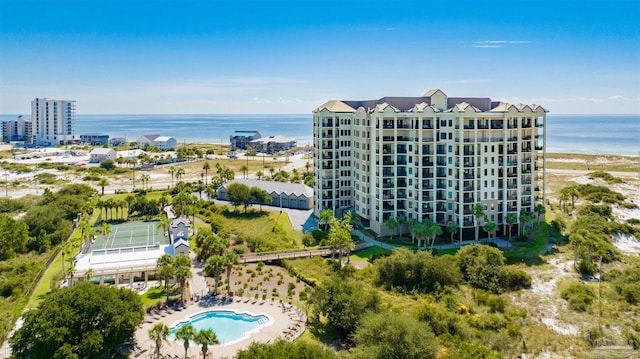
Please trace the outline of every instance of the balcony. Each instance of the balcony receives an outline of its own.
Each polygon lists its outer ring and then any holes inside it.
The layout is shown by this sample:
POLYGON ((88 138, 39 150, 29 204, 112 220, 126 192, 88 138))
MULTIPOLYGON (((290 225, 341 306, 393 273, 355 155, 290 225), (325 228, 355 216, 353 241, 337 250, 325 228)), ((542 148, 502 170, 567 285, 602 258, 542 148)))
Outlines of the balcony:
POLYGON ((463 203, 468 203, 466 204, 474 203, 474 201, 473 197, 469 197, 471 198, 465 198, 463 199, 463 203))
POLYGON ((395 165, 395 162, 393 160, 385 158, 384 160, 383 158, 383 165, 387 166, 391 166, 395 165))
POLYGON ((539 151, 543 150, 543 146, 535 146, 535 150, 539 151))
POLYGON ((475 163, 473 162, 465 162, 464 165, 464 167, 468 168, 475 167, 475 163))
POLYGON ((323 170, 330 170, 334 168, 333 165, 334 164, 329 163, 331 164, 323 164, 322 167, 323 170))
POLYGON ((438 204, 436 207, 436 211, 441 212, 446 212, 447 210, 446 206, 441 204, 438 204))
POLYGON ((332 121, 323 121, 322 123, 322 127, 333 127, 332 121))
POLYGON ((392 177, 394 176, 394 172, 386 169, 383 172, 383 177, 387 178, 392 177))
POLYGON ((431 160, 423 160, 422 162, 422 166, 433 166, 434 164, 435 163, 431 160))
POLYGON ((330 150, 334 148, 332 144, 326 144, 322 146, 322 149, 326 150, 330 150))
POLYGON ((484 129, 489 129, 489 125, 487 124, 480 124, 476 127, 479 127, 477 128, 481 130, 484 129))
POLYGON ((544 121, 537 121, 536 123, 536 127, 544 127, 544 121))
POLYGON ((473 151, 465 151, 464 154, 464 156, 475 156, 475 152, 473 151))
POLYGON ((474 129, 475 127, 473 123, 468 124, 464 125, 464 129, 474 129))

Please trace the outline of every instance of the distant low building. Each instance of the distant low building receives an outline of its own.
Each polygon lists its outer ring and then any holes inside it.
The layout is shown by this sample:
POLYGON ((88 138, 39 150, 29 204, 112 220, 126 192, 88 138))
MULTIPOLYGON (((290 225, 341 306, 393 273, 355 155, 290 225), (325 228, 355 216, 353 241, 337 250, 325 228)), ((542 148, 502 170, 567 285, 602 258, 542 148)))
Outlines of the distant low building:
POLYGON ((144 135, 139 137, 136 141, 139 147, 143 147, 148 144, 150 146, 157 147, 162 150, 166 150, 175 149, 177 146, 177 141, 175 138, 168 136, 162 136, 153 134, 155 135, 144 135))
POLYGON ((9 143, 12 142, 23 142, 27 144, 31 144, 33 139, 32 122, 24 116, 18 116, 17 119, 4 121, 2 123, 2 130, 3 142, 9 143))
POLYGON ((128 140, 124 137, 116 137, 110 139, 109 142, 111 146, 118 146, 126 143, 127 141, 128 140))
POLYGON ((251 141, 258 139, 263 136, 257 131, 235 131, 230 137, 230 144, 232 150, 241 149, 246 149, 247 144, 251 141))
POLYGON ((90 154, 90 158, 89 162, 92 163, 101 163, 106 160, 109 160, 114 161, 117 159, 117 155, 116 151, 110 148, 96 148, 92 150, 90 154))
POLYGON ((96 133, 90 133, 88 134, 80 135, 80 140, 82 143, 86 143, 90 145, 97 146, 105 145, 109 143, 109 136, 108 134, 96 133))
POLYGON ((264 137, 254 140, 250 141, 250 145, 258 151, 268 153, 272 153, 284 151, 294 148, 296 145, 296 140, 285 136, 275 135, 277 136, 272 136, 264 137))
POLYGON ((118 151, 116 156, 118 157, 116 158, 133 159, 138 159, 140 155, 146 153, 144 150, 138 149, 131 149, 133 150, 118 151))
POLYGON ((276 207, 300 209, 309 209, 313 208, 313 189, 303 184, 289 183, 270 181, 243 179, 236 179, 222 185, 218 190, 218 199, 223 200, 227 200, 227 187, 233 183, 240 183, 248 187, 257 187, 267 192, 271 197, 273 201, 267 205, 276 207))
POLYGON ((175 138, 167 136, 161 136, 157 138, 156 138, 154 142, 154 146, 157 147, 162 150, 169 150, 177 148, 177 141, 175 138))

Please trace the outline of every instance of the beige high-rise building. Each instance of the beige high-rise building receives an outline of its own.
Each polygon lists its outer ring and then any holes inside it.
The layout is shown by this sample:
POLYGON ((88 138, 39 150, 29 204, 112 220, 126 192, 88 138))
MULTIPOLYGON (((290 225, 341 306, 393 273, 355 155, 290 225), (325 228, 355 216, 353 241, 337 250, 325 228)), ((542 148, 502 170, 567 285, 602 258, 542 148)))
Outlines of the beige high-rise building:
MULTIPOLYGON (((314 127, 314 213, 317 217, 322 209, 331 209, 337 217, 353 209, 363 224, 381 236, 393 233, 385 224, 390 218, 422 221, 428 218, 442 226, 452 223, 458 226, 458 238, 473 238, 476 223, 472 208, 478 203, 483 204, 485 216, 478 221, 480 227, 491 221, 498 225, 498 233, 504 233, 508 212, 519 216, 523 211, 535 215, 536 205, 543 203, 546 183, 545 160, 545 135, 546 110, 538 105, 511 104, 493 101, 489 98, 450 98, 442 90, 430 90, 421 97, 385 97, 378 100, 350 101, 330 100, 313 111, 314 127)), ((401 225, 399 230, 406 232, 409 226, 401 225)))

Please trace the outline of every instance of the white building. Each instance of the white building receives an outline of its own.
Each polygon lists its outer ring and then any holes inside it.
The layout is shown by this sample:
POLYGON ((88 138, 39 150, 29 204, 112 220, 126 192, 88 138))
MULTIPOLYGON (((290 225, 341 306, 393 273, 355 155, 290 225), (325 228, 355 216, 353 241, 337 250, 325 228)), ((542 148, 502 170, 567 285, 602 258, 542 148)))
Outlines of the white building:
POLYGON ((32 126, 32 122, 24 116, 18 116, 16 120, 11 120, 3 121, 2 126, 2 131, 3 141, 7 143, 14 142, 23 142, 28 144, 32 143, 33 137, 32 126))
POLYGON ((136 141, 139 147, 143 147, 146 145, 157 147, 162 150, 168 150, 177 148, 177 140, 174 138, 169 136, 151 135, 144 135, 139 137, 136 141))
POLYGON ((75 101, 60 100, 56 100, 49 98, 37 98, 31 102, 32 112, 32 122, 34 137, 34 143, 39 146, 51 146, 71 143, 76 141, 75 132, 75 115, 76 105, 75 101))
POLYGON ((100 163, 106 160, 110 160, 115 162, 117 158, 117 154, 116 151, 110 148, 96 148, 92 150, 90 154, 90 158, 89 162, 94 163, 100 163))
MULTIPOLYGON (((480 202, 485 208, 486 220, 496 223, 502 231, 508 213, 518 214, 523 210, 534 213, 536 204, 544 201, 545 176, 544 163, 546 109, 538 105, 509 104, 493 101, 489 98, 451 98, 440 90, 432 90, 420 97, 385 97, 377 100, 355 101, 330 101, 313 110, 314 126, 314 212, 317 217, 322 209, 331 209, 337 217, 352 209, 359 215, 362 222, 378 234, 385 235, 392 233, 384 224, 391 218, 414 219, 420 221, 428 218, 443 227, 452 222, 458 226, 460 238, 472 236, 475 228, 474 205, 480 202)), ((408 226, 401 226, 400 231, 406 231, 408 226)))

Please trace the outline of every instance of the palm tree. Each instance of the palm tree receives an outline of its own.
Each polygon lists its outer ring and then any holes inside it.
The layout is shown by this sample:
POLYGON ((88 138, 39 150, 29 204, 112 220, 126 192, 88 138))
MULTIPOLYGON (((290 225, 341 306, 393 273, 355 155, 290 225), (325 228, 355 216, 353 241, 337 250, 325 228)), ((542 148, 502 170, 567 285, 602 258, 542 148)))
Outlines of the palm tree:
POLYGON ((480 223, 479 225, 480 218, 484 217, 485 216, 484 207, 481 203, 476 203, 473 208, 473 214, 476 220, 475 232, 475 238, 477 242, 479 239, 479 231, 480 223))
POLYGON ((270 165, 269 170, 271 173, 271 177, 273 180, 275 173, 275 169, 272 165, 271 167, 270 165))
POLYGON ((568 201, 570 197, 570 195, 566 192, 564 190, 560 192, 559 197, 560 204, 563 208, 565 212, 568 212, 567 207, 568 209, 568 201))
POLYGON ((181 298, 184 302, 184 292, 186 281, 186 279, 191 278, 192 274, 191 269, 191 260, 187 255, 181 254, 176 256, 173 263, 174 270, 174 274, 176 278, 180 284, 181 298))
MULTIPOLYGON (((396 221, 398 222, 398 229, 401 229, 402 225, 406 223, 407 223, 406 217, 404 215, 400 214, 396 217, 396 221)), ((401 230, 398 231, 401 232, 401 230)))
POLYGON ((162 344, 170 334, 170 330, 168 326, 163 323, 156 323, 149 331, 149 338, 156 343, 156 350, 157 358, 160 358, 160 351, 162 344))
POLYGON ((537 222, 540 223, 541 221, 540 216, 545 214, 546 210, 546 209, 544 205, 545 204, 540 203, 536 204, 535 209, 534 209, 537 216, 537 222))
POLYGON ((107 236, 112 234, 111 224, 110 226, 110 224, 106 222, 102 222, 99 226, 99 232, 101 233, 103 240, 103 249, 106 245, 106 238, 107 236))
POLYGON ((163 231, 163 236, 166 238, 168 236, 172 221, 168 217, 163 215, 160 219, 156 228, 163 231))
POLYGON ((175 174, 177 181, 181 181, 180 180, 185 173, 186 173, 184 168, 181 167, 177 169, 175 174))
POLYGON ((173 268, 174 257, 169 254, 163 254, 158 258, 156 266, 157 270, 158 276, 164 280, 164 287, 167 294, 167 299, 169 296, 168 283, 169 279, 173 277, 174 273, 174 266, 173 268))
POLYGON ((104 190, 105 186, 108 186, 109 184, 108 180, 105 178, 100 178, 98 182, 98 184, 101 188, 101 195, 104 195, 104 190))
POLYGON ((454 243, 454 237, 458 230, 458 227, 456 223, 452 222, 448 222, 448 223, 446 227, 447 231, 450 235, 451 241, 451 243, 454 243))
POLYGON ((506 218, 506 222, 508 226, 509 232, 509 241, 513 240, 512 239, 512 228, 513 224, 517 223, 518 219, 515 213, 507 213, 506 218))
MULTIPOLYGON (((389 217, 384 223, 385 225, 390 231, 395 232, 396 228, 398 227, 398 223, 396 219, 393 217, 389 217)), ((391 238, 393 238, 393 235, 391 235, 391 238)))
POLYGON ((218 344, 220 343, 214 331, 210 329, 204 329, 197 332, 193 340, 198 344, 202 346, 202 350, 203 358, 207 358, 208 352, 208 346, 218 344))
POLYGON ((305 164, 306 173, 308 176, 309 172, 309 169, 311 165, 309 161, 308 160, 305 164))
POLYGON ((171 185, 173 188, 173 183, 174 177, 176 173, 177 169, 173 166, 170 166, 168 170, 168 171, 171 176, 171 185))
MULTIPOLYGON (((531 218, 527 210, 525 209, 521 209, 519 219, 521 223, 521 226, 518 227, 526 227, 531 218)), ((519 234, 523 233, 522 232, 521 230, 519 234)))
POLYGON ((214 255, 207 258, 205 263, 204 270, 205 275, 214 279, 214 293, 217 293, 218 289, 219 279, 220 276, 223 272, 225 268, 225 262, 223 257, 219 255, 214 255))
POLYGON ((194 339, 196 332, 194 328, 191 324, 185 324, 180 327, 175 333, 175 335, 176 339, 185 341, 184 342, 185 354, 185 359, 187 359, 189 344, 190 340, 194 339))
POLYGON ((492 221, 490 221, 484 224, 484 230, 488 233, 490 238, 495 238, 498 227, 496 223, 492 221))
POLYGON ((227 291, 230 292, 231 288, 230 277, 233 266, 239 263, 239 256, 234 252, 228 252, 223 255, 224 267, 226 268, 227 286, 227 291))
POLYGON ((257 170, 256 175, 260 181, 261 178, 262 180, 262 178, 264 175, 263 171, 258 171, 257 170))
POLYGON ((435 239, 439 236, 443 234, 442 228, 438 225, 437 224, 433 224, 427 228, 427 233, 428 235, 431 239, 431 250, 433 250, 435 239))
POLYGON ((148 183, 150 179, 150 175, 145 173, 140 176, 141 182, 142 180, 143 186, 144 188, 148 188, 148 183))
POLYGON ((207 161, 205 161, 202 168, 204 171, 204 181, 205 187, 207 184, 208 170, 211 168, 209 162, 207 161))
POLYGON ((330 209, 324 209, 320 211, 319 220, 319 224, 322 225, 323 230, 327 230, 328 225, 330 224, 332 219, 334 218, 333 211, 330 209))
POLYGON ((240 170, 243 174, 243 178, 245 178, 245 180, 248 174, 248 166, 246 165, 242 165, 240 168, 240 170))

